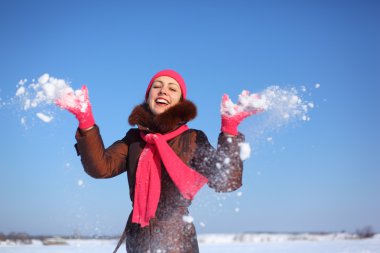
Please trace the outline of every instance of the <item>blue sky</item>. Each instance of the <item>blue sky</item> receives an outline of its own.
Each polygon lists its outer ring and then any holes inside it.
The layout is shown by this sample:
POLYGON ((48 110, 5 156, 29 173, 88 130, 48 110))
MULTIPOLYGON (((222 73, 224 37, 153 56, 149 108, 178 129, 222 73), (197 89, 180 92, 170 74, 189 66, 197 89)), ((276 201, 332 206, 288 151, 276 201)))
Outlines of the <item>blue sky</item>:
MULTIPOLYGON (((88 84, 96 122, 100 128, 106 146, 123 137, 129 127, 127 119, 132 108, 143 100, 147 84, 154 73, 161 69, 172 68, 183 74, 188 86, 188 98, 198 106, 198 117, 189 126, 202 129, 214 145, 220 128, 219 103, 224 92, 236 99, 241 90, 261 91, 271 85, 305 87, 313 93, 308 97, 316 106, 310 113, 311 121, 294 123, 278 129, 267 129, 261 134, 255 132, 264 119, 260 116, 248 119, 239 127, 252 147, 252 155, 245 163, 243 186, 237 193, 218 195, 205 188, 197 197, 190 209, 199 233, 259 231, 353 231, 369 224, 379 232, 380 157, 379 134, 380 108, 377 104, 380 88, 380 3, 375 1, 172 1, 20 1, 2 0, 0 4, 0 97, 2 102, 7 102, 14 96, 19 80, 37 78, 44 73, 70 81, 73 87, 78 88, 83 84, 88 84), (316 83, 321 83, 320 89, 313 89, 316 83)), ((70 234, 76 231, 85 234, 120 234, 131 208, 126 175, 106 180, 95 180, 85 174, 73 147, 77 122, 71 114, 55 109, 55 120, 47 124, 28 114, 31 119, 26 127, 19 122, 23 113, 17 104, 1 106, 0 219, 0 232, 23 231, 33 234, 70 234), (85 183, 81 186, 77 184, 81 180, 85 183)))

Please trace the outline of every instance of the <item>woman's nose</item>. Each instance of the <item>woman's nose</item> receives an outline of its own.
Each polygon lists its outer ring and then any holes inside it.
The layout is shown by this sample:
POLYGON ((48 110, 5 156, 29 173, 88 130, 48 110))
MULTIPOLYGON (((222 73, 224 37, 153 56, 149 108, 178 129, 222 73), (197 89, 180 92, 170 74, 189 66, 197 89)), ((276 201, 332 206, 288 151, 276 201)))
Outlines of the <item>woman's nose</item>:
POLYGON ((167 92, 166 87, 163 86, 163 88, 162 86, 159 92, 159 94, 165 94, 166 96, 167 92))

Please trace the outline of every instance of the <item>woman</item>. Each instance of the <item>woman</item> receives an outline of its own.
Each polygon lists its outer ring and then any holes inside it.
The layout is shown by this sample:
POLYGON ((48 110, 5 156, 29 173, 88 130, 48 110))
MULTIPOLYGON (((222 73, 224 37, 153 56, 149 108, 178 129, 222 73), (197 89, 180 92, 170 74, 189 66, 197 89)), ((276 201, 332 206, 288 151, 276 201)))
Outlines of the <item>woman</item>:
MULTIPOLYGON (((57 101, 58 105, 74 114, 79 122, 79 127, 76 133, 76 148, 86 172, 91 176, 97 178, 110 178, 127 171, 129 186, 129 193, 133 206, 133 210, 129 216, 125 231, 127 252, 193 252, 199 252, 194 224, 187 218, 189 214, 188 209, 195 194, 206 183, 217 192, 227 192, 237 190, 242 184, 242 173, 243 165, 239 155, 239 143, 244 141, 243 135, 237 132, 237 128, 241 121, 245 118, 256 113, 258 111, 241 112, 233 116, 228 116, 222 112, 222 126, 218 141, 218 148, 214 149, 210 144, 205 134, 201 131, 187 128, 186 123, 195 118, 197 113, 195 105, 187 99, 186 85, 182 77, 176 72, 172 70, 163 70, 153 76, 147 88, 144 102, 134 108, 129 117, 129 124, 137 127, 129 130, 123 139, 117 141, 105 149, 98 128, 94 120, 86 86, 82 88, 83 93, 82 97, 76 97, 73 93, 69 94, 57 101)), ((222 100, 222 109, 228 106, 229 99, 226 94, 222 100)))

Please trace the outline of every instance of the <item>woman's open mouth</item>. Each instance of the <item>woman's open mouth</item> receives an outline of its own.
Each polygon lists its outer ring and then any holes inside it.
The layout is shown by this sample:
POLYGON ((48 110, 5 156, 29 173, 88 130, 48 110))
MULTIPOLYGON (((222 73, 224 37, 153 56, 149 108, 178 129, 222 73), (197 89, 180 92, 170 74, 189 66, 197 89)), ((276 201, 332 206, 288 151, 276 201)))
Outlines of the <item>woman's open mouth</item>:
POLYGON ((163 106, 169 105, 169 103, 166 99, 160 98, 158 98, 155 100, 156 104, 163 106))

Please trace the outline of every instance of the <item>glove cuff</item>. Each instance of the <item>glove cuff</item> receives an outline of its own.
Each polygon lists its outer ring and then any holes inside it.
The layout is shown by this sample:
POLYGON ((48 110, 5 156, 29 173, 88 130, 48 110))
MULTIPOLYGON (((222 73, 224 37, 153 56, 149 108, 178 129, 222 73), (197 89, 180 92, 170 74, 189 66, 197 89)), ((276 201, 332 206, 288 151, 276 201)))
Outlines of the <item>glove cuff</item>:
POLYGON ((78 118, 79 124, 79 128, 83 130, 87 129, 95 125, 95 121, 93 115, 90 110, 90 112, 82 116, 85 116, 79 119, 78 118))
POLYGON ((237 130, 239 123, 235 120, 232 118, 222 117, 221 130, 224 133, 236 136, 238 135, 238 130, 237 130))

